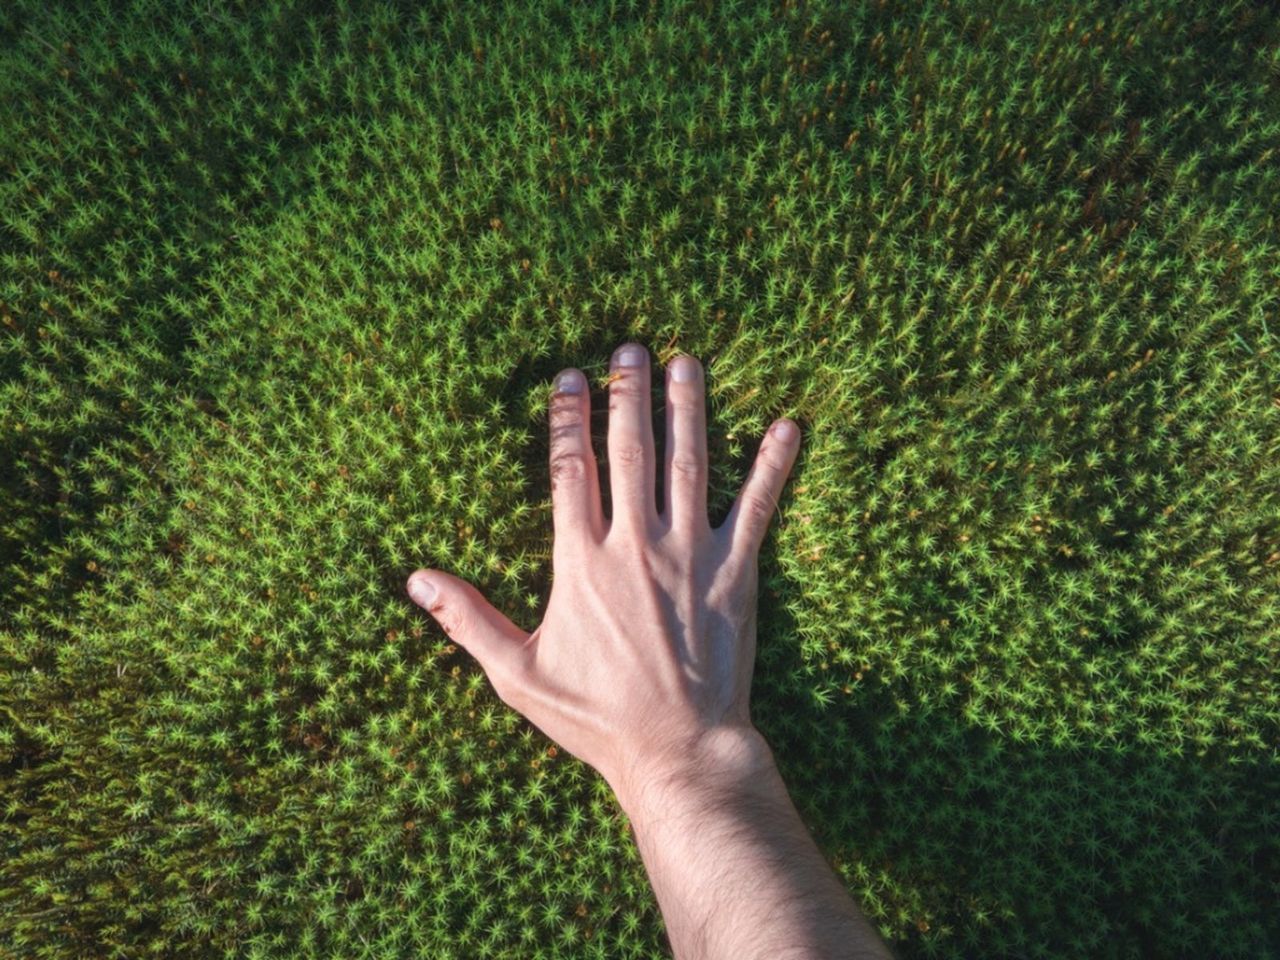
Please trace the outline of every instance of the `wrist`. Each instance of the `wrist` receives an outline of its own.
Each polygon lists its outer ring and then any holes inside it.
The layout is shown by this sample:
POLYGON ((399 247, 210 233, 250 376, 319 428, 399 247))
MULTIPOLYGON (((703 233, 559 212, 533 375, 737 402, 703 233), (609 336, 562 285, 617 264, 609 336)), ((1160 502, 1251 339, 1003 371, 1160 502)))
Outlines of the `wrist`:
POLYGON ((633 821, 652 812, 672 812, 698 798, 713 802, 722 794, 736 795, 748 784, 762 784, 776 768, 772 751, 762 735, 752 726, 719 726, 705 731, 657 761, 633 764, 626 777, 613 787, 621 807, 633 821))

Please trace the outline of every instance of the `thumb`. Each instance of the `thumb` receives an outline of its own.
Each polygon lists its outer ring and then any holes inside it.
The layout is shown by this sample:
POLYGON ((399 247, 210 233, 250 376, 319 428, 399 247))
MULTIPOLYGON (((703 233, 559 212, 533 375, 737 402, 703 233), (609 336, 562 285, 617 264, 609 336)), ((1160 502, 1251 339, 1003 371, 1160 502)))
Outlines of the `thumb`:
POLYGON ((407 580, 407 591, 412 600, 431 614, 449 637, 479 661, 481 666, 493 682, 495 674, 503 681, 516 675, 523 662, 524 645, 529 636, 486 600, 477 588, 464 580, 438 570, 416 570, 407 580))

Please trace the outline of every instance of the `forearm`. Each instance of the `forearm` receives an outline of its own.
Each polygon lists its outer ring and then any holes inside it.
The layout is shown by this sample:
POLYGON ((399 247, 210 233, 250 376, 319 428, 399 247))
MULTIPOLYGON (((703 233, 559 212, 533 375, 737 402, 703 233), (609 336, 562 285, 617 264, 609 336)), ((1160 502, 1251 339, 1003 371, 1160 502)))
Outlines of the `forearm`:
POLYGON ((767 743, 757 732, 722 737, 708 755, 681 767, 661 781, 642 785, 618 797, 632 823, 636 840, 662 912, 676 960, 788 960, 891 956, 818 850, 787 793, 767 743))

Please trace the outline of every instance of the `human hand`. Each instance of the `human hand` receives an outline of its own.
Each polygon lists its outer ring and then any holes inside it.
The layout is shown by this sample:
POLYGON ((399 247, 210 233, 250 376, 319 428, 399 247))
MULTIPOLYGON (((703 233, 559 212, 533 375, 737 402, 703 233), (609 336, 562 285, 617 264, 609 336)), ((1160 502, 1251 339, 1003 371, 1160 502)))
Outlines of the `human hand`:
POLYGON ((701 365, 691 356, 676 357, 667 368, 665 503, 660 515, 655 508, 655 458, 651 414, 649 356, 644 347, 627 343, 613 354, 607 448, 613 517, 605 522, 589 429, 590 402, 585 375, 573 368, 560 372, 550 404, 550 455, 554 534, 552 591, 543 621, 527 634, 485 600, 475 586, 439 570, 416 570, 407 581, 410 596, 433 615, 448 635, 479 661, 499 697, 568 751, 597 770, 623 800, 650 779, 703 752, 724 731, 754 733, 749 714, 749 691, 756 652, 757 553, 799 448, 799 430, 791 420, 776 420, 764 439, 751 470, 724 523, 712 530, 706 512, 707 463, 704 390, 701 365), (623 365, 629 351, 639 365, 623 365))

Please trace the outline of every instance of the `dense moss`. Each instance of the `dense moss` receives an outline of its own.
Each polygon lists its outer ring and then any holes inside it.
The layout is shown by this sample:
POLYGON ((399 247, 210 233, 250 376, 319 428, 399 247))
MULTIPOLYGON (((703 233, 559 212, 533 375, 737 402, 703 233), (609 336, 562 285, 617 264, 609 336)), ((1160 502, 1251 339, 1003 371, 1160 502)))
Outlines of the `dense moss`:
POLYGON ((662 922, 623 818, 602 781, 499 702, 479 669, 403 596, 404 575, 420 564, 457 572, 531 630, 550 590, 546 415, 550 377, 567 365, 596 377, 596 435, 603 459, 606 360, 623 338, 648 343, 658 363, 687 350, 708 365, 713 523, 723 518, 771 418, 796 417, 806 439, 763 557, 754 712, 815 835, 845 883, 902 956, 1256 956, 1280 950, 1275 909, 1280 862, 1280 599, 1280 230, 1280 22, 1266 4, 1237 2, 517 4, 19 3, 0 19, 0 598, 0 940, 14 956, 649 956, 664 950, 662 922))

